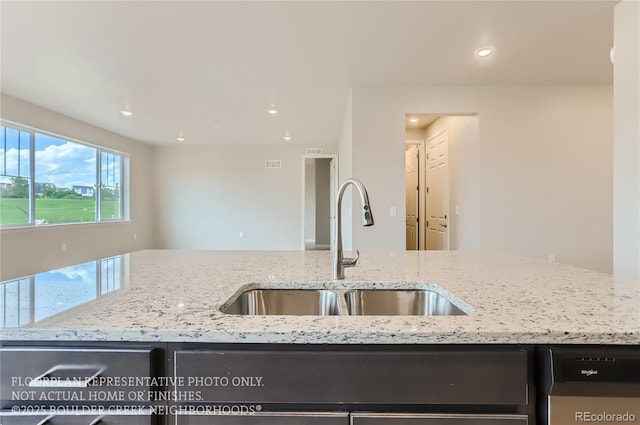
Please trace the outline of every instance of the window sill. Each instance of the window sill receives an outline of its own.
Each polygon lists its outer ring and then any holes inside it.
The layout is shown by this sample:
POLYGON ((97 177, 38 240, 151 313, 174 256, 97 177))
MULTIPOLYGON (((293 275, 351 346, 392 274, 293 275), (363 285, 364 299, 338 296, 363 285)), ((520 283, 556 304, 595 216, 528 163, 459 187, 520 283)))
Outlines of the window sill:
POLYGON ((36 225, 29 225, 6 227, 0 227, 0 233, 13 233, 37 231, 52 230, 64 228, 98 226, 111 226, 128 225, 134 222, 131 220, 116 220, 112 221, 93 222, 75 223, 48 224, 36 225))

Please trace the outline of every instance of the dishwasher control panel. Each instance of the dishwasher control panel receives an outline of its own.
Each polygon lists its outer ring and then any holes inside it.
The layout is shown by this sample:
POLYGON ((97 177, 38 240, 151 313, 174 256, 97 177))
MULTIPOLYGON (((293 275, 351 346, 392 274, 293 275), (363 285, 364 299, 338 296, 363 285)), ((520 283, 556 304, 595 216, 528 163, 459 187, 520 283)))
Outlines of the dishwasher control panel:
POLYGON ((574 382, 605 382, 628 383, 636 383, 640 384, 640 358, 636 359, 610 357, 598 358, 587 357, 589 358, 573 358, 565 360, 565 381, 574 382))
POLYGON ((574 425, 586 423, 595 423, 601 425, 628 424, 640 424, 640 347, 544 347, 538 352, 539 386, 540 391, 538 413, 543 425, 574 425))

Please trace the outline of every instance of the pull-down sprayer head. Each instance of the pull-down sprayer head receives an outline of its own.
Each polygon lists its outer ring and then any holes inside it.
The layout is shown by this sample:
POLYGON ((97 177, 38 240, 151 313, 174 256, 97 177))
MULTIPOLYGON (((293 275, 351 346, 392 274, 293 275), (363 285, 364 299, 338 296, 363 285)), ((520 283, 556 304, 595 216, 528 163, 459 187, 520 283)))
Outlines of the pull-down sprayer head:
POLYGON ((356 191, 360 197, 361 202, 362 224, 364 226, 370 226, 374 225, 374 221, 367 191, 363 184, 357 179, 352 178, 344 181, 339 189, 337 199, 337 211, 336 216, 339 216, 340 212, 343 194, 348 186, 351 185, 355 186, 356 191))
POLYGON ((366 189, 363 188, 364 194, 363 200, 362 200, 363 226, 370 226, 374 225, 374 221, 366 189))

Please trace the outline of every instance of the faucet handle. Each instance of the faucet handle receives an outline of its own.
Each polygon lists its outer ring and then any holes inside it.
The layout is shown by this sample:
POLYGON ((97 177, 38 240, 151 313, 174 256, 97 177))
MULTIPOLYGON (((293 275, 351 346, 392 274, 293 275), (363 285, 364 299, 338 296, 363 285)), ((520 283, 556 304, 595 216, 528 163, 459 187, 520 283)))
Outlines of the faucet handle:
POLYGON ((355 267, 360 255, 358 249, 356 252, 357 254, 355 258, 343 258, 342 261, 342 265, 345 267, 355 267))

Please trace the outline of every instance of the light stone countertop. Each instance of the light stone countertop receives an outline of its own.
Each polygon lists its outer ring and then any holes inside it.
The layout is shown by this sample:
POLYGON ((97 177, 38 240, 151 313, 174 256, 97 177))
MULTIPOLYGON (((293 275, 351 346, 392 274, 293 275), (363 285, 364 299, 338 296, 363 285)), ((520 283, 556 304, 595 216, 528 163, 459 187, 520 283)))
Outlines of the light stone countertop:
POLYGON ((0 328, 0 339, 7 341, 143 341, 178 342, 348 344, 640 344, 640 283, 615 279, 610 276, 561 264, 507 254, 490 254, 463 252, 362 252, 357 268, 347 268, 345 281, 332 281, 331 253, 327 251, 233 251, 146 250, 122 256, 124 278, 119 289, 65 311, 20 327, 0 328), (219 311, 221 305, 240 290, 252 287, 290 288, 435 288, 440 286, 469 316, 245 316, 224 314, 219 311))

